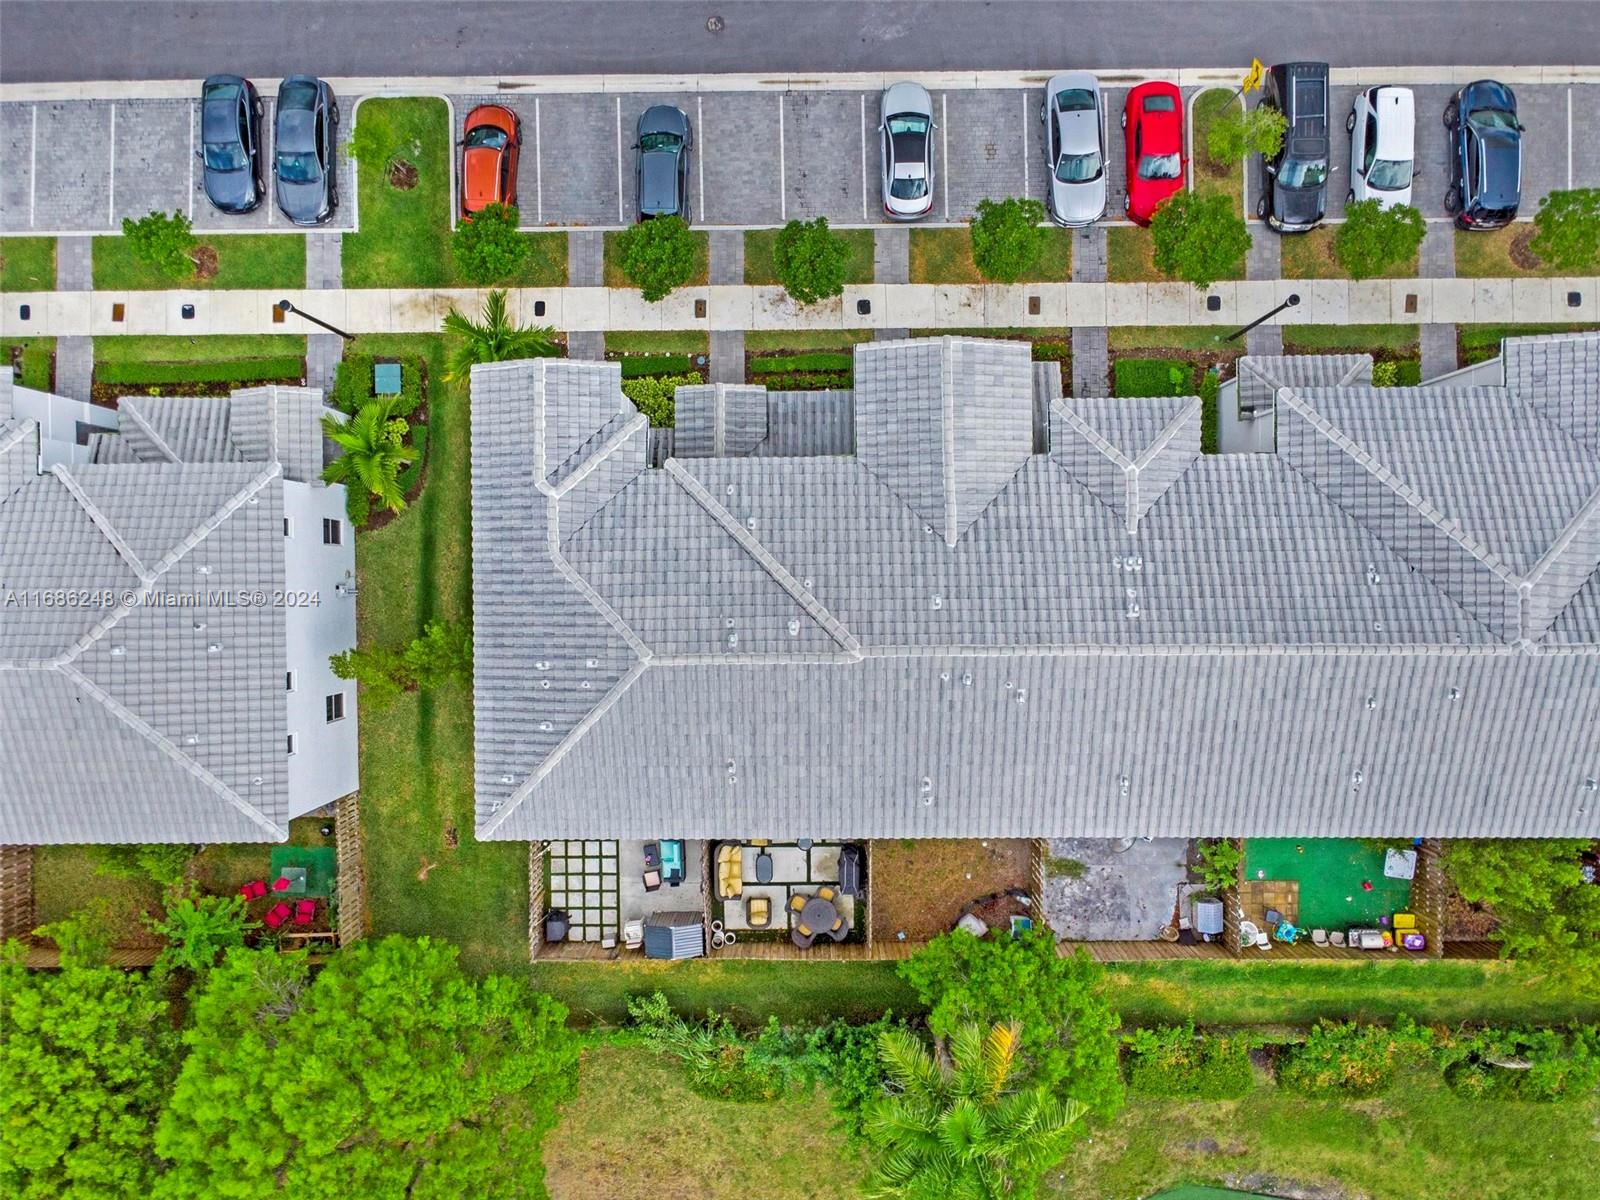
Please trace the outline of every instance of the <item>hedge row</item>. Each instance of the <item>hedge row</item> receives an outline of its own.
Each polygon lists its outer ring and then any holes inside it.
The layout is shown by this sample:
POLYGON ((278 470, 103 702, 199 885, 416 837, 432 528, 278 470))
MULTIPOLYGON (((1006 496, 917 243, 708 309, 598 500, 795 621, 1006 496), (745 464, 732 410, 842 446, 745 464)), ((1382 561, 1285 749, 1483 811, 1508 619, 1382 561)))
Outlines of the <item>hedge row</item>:
POLYGON ((853 388, 853 372, 795 372, 791 373, 761 376, 758 381, 772 391, 843 390, 853 388))
POLYGON ((749 373, 753 376, 779 375, 799 373, 848 373, 853 371, 853 354, 837 352, 816 352, 788 356, 754 357, 749 360, 749 373))
POLYGON ((687 386, 703 382, 697 373, 673 376, 652 376, 623 380, 622 391, 641 413, 645 415, 653 426, 669 427, 675 425, 675 391, 680 386, 687 386))
POLYGON ((622 378, 629 379, 660 375, 679 375, 696 371, 693 359, 687 355, 637 355, 620 358, 622 378))
POLYGON ((1184 360, 1133 358, 1118 358, 1114 366, 1114 395, 1121 397, 1180 396, 1194 394, 1194 368, 1184 360))
POLYGON ((280 356, 198 362, 102 362, 96 366, 95 377, 98 382, 113 385, 158 385, 184 383, 217 383, 301 379, 303 375, 303 360, 297 357, 280 356))

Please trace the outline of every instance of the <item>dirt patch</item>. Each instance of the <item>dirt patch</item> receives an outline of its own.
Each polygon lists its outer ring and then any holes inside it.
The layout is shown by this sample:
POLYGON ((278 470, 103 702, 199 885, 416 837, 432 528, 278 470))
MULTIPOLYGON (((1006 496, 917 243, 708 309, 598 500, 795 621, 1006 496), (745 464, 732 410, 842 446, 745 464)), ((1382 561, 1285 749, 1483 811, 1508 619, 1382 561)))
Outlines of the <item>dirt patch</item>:
POLYGON ((908 941, 923 942, 951 929, 969 902, 1011 888, 1027 888, 1030 844, 1026 839, 957 840, 953 839, 875 840, 871 850, 872 927, 874 939, 893 940, 903 931, 908 941))
POLYGON ((1487 940, 1498 930, 1498 920, 1481 905, 1468 903, 1458 894, 1453 891, 1445 902, 1443 934, 1446 940, 1465 941, 1487 940))
POLYGON ((446 825, 443 836, 444 844, 447 849, 454 850, 458 848, 460 842, 458 830, 452 821, 446 825))
POLYGON ((1533 226, 1520 228, 1512 237, 1508 249, 1508 255, 1515 266, 1524 271, 1536 271, 1542 269, 1545 264, 1531 249, 1531 243, 1537 232, 1533 226))
POLYGON ((182 382, 154 385, 120 384, 94 380, 91 385, 91 404, 114 409, 122 396, 150 396, 217 397, 230 396, 235 390, 274 385, 300 386, 304 378, 303 374, 293 378, 282 378, 220 382, 182 382))
POLYGON ((387 164, 387 180, 391 187, 404 191, 414 189, 419 181, 419 173, 416 165, 402 158, 394 158, 387 164))
POLYGON ((419 856, 420 866, 416 876, 419 882, 425 883, 430 872, 438 866, 438 863, 429 861, 424 854, 423 856, 419 856))
POLYGON ((197 279, 205 280, 215 278, 219 268, 219 254, 214 246, 203 244, 196 247, 191 257, 195 265, 195 274, 197 279))

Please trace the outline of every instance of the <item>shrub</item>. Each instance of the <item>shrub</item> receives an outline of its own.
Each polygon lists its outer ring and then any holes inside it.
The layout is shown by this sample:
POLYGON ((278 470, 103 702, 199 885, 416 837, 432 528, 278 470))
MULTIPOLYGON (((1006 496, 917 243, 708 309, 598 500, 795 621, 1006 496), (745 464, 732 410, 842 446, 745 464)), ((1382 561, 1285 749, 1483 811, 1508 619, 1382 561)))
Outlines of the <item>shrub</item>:
MULTIPOLYGON (((347 352, 337 366, 333 385, 329 397, 329 403, 339 410, 353 415, 366 405, 377 399, 373 391, 373 370, 380 358, 369 354, 347 352)), ((386 397, 391 415, 409 418, 420 406, 424 397, 425 363, 419 358, 407 356, 400 358, 401 390, 399 394, 386 397)), ((382 361, 394 361, 393 356, 385 356, 382 361)))
POLYGON ((423 635, 404 645, 358 647, 330 656, 330 667, 337 678, 357 681, 363 688, 363 701, 374 710, 384 709, 403 692, 429 689, 448 683, 468 685, 472 682, 473 644, 471 630, 465 625, 436 621, 426 623, 423 635))
POLYGON ((168 940, 160 955, 160 965, 169 968, 181 968, 196 973, 208 971, 227 949, 244 945, 244 933, 254 925, 246 919, 244 899, 239 894, 222 897, 201 895, 192 889, 185 890, 173 889, 168 895, 165 915, 159 920, 149 920, 149 928, 168 940))
POLYGON ((758 381, 772 391, 796 391, 840 389, 850 389, 853 385, 853 372, 795 372, 783 374, 762 376, 758 381))
POLYGON ((854 359, 852 354, 840 352, 814 352, 796 355, 757 357, 750 360, 749 373, 756 376, 800 372, 852 372, 854 359))
POLYGON ((1477 1098, 1534 1101, 1586 1100, 1600 1087, 1600 1025, 1575 1025, 1562 1028, 1479 1029, 1446 1041, 1439 1050, 1449 1084, 1459 1092, 1477 1098))
POLYGON ((654 375, 681 375, 695 372, 695 364, 689 355, 636 355, 620 358, 622 378, 630 379, 654 375))
POLYGON ((96 873, 107 876, 132 879, 147 878, 162 886, 174 886, 181 882, 187 867, 198 849, 190 843, 142 845, 104 845, 91 847, 91 853, 96 861, 96 873))
POLYGON ((1362 1097, 1380 1094, 1390 1086, 1397 1067, 1424 1062, 1433 1040, 1432 1033, 1402 1014, 1391 1028, 1347 1022, 1320 1021, 1311 1031, 1304 1044, 1286 1049, 1278 1068, 1278 1083, 1287 1090, 1313 1096, 1362 1097))
POLYGON ((1558 975, 1576 987, 1593 987, 1600 979, 1600 888, 1584 882, 1579 858, 1588 845, 1584 840, 1491 839, 1481 840, 1458 839, 1449 843, 1443 861, 1446 873, 1467 902, 1485 904, 1499 921, 1494 935, 1506 955, 1516 957, 1558 975))
POLYGON ((646 302, 658 302, 679 287, 689 282, 697 266, 697 242, 683 218, 674 216, 653 218, 628 228, 619 237, 619 264, 625 276, 640 289, 646 302))
POLYGON ((740 1102, 770 1101, 781 1097, 806 1077, 801 1040, 781 1030, 774 1016, 755 1039, 746 1042, 728 1019, 709 1012, 704 1022, 690 1023, 675 1015, 663 993, 656 992, 647 997, 629 997, 627 1005, 633 1028, 647 1045, 677 1057, 687 1069, 690 1089, 707 1098, 740 1102))
POLYGON ((1086 871, 1086 865, 1079 860, 1068 857, 1052 857, 1047 864, 1047 872, 1051 877, 1075 880, 1083 877, 1086 871))
POLYGON ((1373 364, 1372 373, 1372 387, 1392 387, 1396 385, 1398 377, 1399 364, 1393 361, 1378 361, 1373 364))
POLYGON ((1251 245, 1251 237, 1242 218, 1236 213, 1234 197, 1224 194, 1205 195, 1187 191, 1178 191, 1161 203, 1153 215, 1150 228, 1154 247, 1153 260, 1156 267, 1170 277, 1185 281, 1202 290, 1236 269, 1251 245))
POLYGON ((1192 1022, 1183 1026, 1137 1030, 1129 1039, 1128 1081, 1131 1092, 1152 1096, 1216 1100, 1241 1098, 1254 1087, 1254 1074, 1249 1056, 1250 1040, 1240 1037, 1196 1036, 1192 1022))
POLYGON ((851 251, 847 240, 831 232, 825 216, 809 222, 791 220, 778 232, 773 251, 774 272, 779 282, 794 299, 807 305, 842 293, 851 251))
POLYGON ((880 1035, 894 1026, 891 1013, 887 1012, 871 1024, 854 1025, 837 1019, 815 1029, 805 1039, 806 1061, 816 1076, 827 1088, 833 1110, 842 1120, 847 1138, 854 1143, 864 1139, 867 1106, 884 1094, 884 1078, 879 1053, 880 1035))
POLYGON ((1600 188, 1551 191, 1543 197, 1534 218, 1535 234, 1529 248, 1543 261, 1559 269, 1575 272, 1593 272, 1600 264, 1600 188))
POLYGON ((1219 453, 1219 404, 1220 378, 1216 368, 1211 368, 1203 375, 1199 391, 1202 404, 1201 419, 1201 452, 1208 454, 1219 453))
POLYGON ((1200 865, 1204 884, 1208 891, 1218 893, 1237 886, 1239 868, 1243 855, 1241 847, 1233 840, 1219 839, 1208 842, 1199 848, 1200 865))
POLYGON ((1042 252, 1049 234, 1042 224, 1046 216, 1043 204, 1035 199, 1013 197, 1000 202, 984 199, 978 203, 976 214, 971 221, 971 238, 974 263, 985 278, 1001 283, 1014 283, 1035 263, 1042 252))
POLYGON ((1354 279, 1362 279, 1380 276, 1397 267, 1408 264, 1418 252, 1427 227, 1421 213, 1409 204, 1384 208, 1378 200, 1364 200, 1347 205, 1345 222, 1337 228, 1334 237, 1334 254, 1354 279))
POLYGON ((1034 361, 1069 362, 1071 357, 1071 346, 1069 342, 1053 341, 1035 341, 1032 345, 1032 357, 1034 361))
POLYGON ((397 481, 403 494, 411 494, 421 482, 426 456, 429 434, 429 426, 414 424, 410 428, 410 436, 415 458, 400 471, 397 481))
POLYGON ((1190 394, 1193 389, 1193 368, 1185 361, 1165 359, 1117 358, 1114 368, 1114 393, 1120 397, 1175 396, 1190 394))
POLYGON ((298 380, 303 377, 304 363, 300 357, 275 356, 269 357, 192 362, 104 362, 96 364, 94 375, 97 382, 123 386, 139 386, 193 383, 233 383, 298 380))
POLYGON ((122 220, 122 229, 129 248, 136 258, 153 266, 163 274, 175 280, 187 279, 194 271, 194 263, 191 254, 199 242, 192 233, 190 220, 180 210, 169 214, 153 211, 137 221, 127 218, 122 220))
POLYGON ((515 207, 501 204, 489 204, 470 220, 459 221, 452 238, 452 249, 457 264, 466 278, 474 283, 487 284, 504 280, 516 271, 527 253, 528 243, 518 230, 519 214, 515 207))
POLYGON ((652 426, 671 427, 675 422, 675 394, 677 387, 698 384, 703 382, 698 375, 667 375, 622 380, 622 391, 639 411, 645 415, 652 426))
POLYGON ((1230 105, 1228 111, 1213 122, 1207 135, 1207 150, 1212 158, 1227 164, 1237 164, 1252 154, 1258 153, 1270 158, 1279 151, 1287 128, 1287 121, 1282 113, 1273 108, 1258 104, 1255 108, 1246 111, 1230 105))

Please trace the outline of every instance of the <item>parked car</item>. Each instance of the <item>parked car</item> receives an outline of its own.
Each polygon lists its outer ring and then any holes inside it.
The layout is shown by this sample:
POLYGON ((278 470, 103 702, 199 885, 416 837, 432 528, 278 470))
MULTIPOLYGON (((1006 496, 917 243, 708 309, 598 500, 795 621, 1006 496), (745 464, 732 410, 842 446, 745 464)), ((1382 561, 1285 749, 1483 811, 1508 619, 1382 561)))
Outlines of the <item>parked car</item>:
POLYGON ((897 82, 883 92, 880 104, 881 180, 882 205, 885 215, 894 220, 914 220, 925 216, 932 210, 934 192, 933 123, 931 97, 922 86, 913 82, 897 82))
POLYGON ((300 225, 317 225, 329 220, 337 206, 336 152, 339 109, 330 86, 315 77, 299 75, 285 78, 280 86, 274 113, 273 166, 277 206, 293 223, 300 225))
POLYGON ((678 108, 667 105, 655 105, 645 110, 638 120, 636 132, 636 195, 639 221, 661 216, 677 216, 690 221, 689 170, 692 147, 692 131, 686 114, 678 108))
POLYGON ((1280 111, 1289 123, 1277 155, 1263 161, 1262 187, 1256 214, 1278 233, 1308 232, 1322 221, 1326 208, 1326 185, 1330 170, 1327 120, 1329 67, 1326 63, 1296 62, 1273 66, 1268 72, 1262 104, 1280 111))
POLYGON ((1450 135, 1450 186, 1445 199, 1446 210, 1454 215, 1457 227, 1472 230, 1491 230, 1503 227, 1516 217, 1520 201, 1522 157, 1521 136, 1525 129, 1518 119, 1515 98, 1511 88, 1490 79, 1467 84, 1446 106, 1443 120, 1450 135))
POLYGON ((1414 98, 1410 88, 1383 86, 1359 92, 1346 122, 1351 138, 1351 186, 1347 194, 1347 201, 1377 200, 1383 208, 1410 205, 1414 170, 1414 98))
POLYGON ((249 213, 259 205, 265 193, 260 147, 260 119, 264 105, 251 81, 235 75, 212 75, 203 82, 201 101, 201 148, 197 153, 203 164, 203 186, 208 200, 220 211, 231 214, 249 213))
POLYGON ((516 205, 517 173, 522 138, 520 120, 510 109, 497 105, 480 105, 469 113, 464 124, 461 178, 460 214, 465 221, 491 204, 516 205))
POLYGON ((1184 128, 1184 109, 1180 91, 1176 85, 1162 80, 1139 84, 1127 96, 1121 122, 1125 135, 1126 179, 1125 211, 1132 220, 1142 225, 1148 224, 1157 206, 1168 197, 1184 187, 1187 164, 1183 154, 1184 128))
POLYGON ((1040 115, 1045 127, 1042 144, 1050 176, 1047 209, 1053 221, 1064 226, 1088 226, 1105 214, 1107 193, 1103 109, 1103 97, 1096 77, 1086 72, 1068 72, 1053 76, 1049 81, 1040 115))

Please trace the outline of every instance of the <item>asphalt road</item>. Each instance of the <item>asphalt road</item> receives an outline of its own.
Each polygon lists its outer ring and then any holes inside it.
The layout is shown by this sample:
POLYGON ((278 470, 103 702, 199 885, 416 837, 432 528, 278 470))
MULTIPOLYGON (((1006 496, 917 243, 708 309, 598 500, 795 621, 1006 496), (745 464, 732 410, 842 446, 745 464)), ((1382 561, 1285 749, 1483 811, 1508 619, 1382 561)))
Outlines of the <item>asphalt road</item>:
POLYGON ((219 70, 271 78, 298 71, 330 76, 849 71, 1231 66, 1257 56, 1268 63, 1293 57, 1323 59, 1338 65, 1600 65, 1600 5, 1592 2, 1383 0, 1136 2, 992 0, 755 3, 749 0, 480 3, 265 0, 202 4, 76 0, 6 0, 0 7, 0 82, 195 78, 219 70), (722 18, 721 32, 706 29, 713 14, 722 18))

